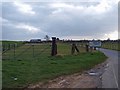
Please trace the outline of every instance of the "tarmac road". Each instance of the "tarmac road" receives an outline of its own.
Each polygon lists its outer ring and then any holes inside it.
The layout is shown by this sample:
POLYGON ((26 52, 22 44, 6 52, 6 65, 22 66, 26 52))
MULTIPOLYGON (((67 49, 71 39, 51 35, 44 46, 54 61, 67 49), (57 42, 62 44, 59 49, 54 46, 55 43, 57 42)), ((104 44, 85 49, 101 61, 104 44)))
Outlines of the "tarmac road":
POLYGON ((120 52, 113 50, 104 49, 100 49, 100 51, 101 51, 108 57, 107 62, 108 62, 107 67, 105 71, 102 76, 102 88, 118 88, 119 89, 118 79, 118 75, 120 75, 120 72, 118 72, 118 64, 120 64, 120 62, 118 62, 118 57, 120 57, 120 54, 119 56, 120 52))

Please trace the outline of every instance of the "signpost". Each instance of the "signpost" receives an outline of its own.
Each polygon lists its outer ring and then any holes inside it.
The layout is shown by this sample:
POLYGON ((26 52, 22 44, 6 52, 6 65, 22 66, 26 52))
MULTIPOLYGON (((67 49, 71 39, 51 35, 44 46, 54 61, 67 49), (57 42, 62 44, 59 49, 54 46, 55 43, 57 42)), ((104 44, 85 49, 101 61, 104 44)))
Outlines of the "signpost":
POLYGON ((89 42, 89 46, 95 49, 98 48, 102 47, 101 46, 101 41, 95 40, 89 42))

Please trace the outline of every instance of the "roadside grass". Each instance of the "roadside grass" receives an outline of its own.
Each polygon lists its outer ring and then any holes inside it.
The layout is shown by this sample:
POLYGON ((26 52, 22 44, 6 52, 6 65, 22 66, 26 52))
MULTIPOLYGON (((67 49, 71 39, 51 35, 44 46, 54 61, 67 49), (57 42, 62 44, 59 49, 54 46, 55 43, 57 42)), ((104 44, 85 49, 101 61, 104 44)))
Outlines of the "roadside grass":
MULTIPOLYGON (((51 52, 50 44, 42 44, 38 46, 34 46, 35 54, 35 55, 33 58, 32 51, 32 47, 28 45, 24 45, 20 47, 16 48, 16 56, 22 53, 19 57, 14 60, 15 59, 11 58, 8 60, 3 60, 2 63, 2 84, 3 88, 23 88, 30 84, 34 84, 40 82, 46 82, 51 79, 55 78, 62 75, 67 75, 72 74, 77 72, 81 72, 85 70, 87 70, 104 61, 107 57, 102 53, 98 51, 96 51, 92 53, 86 53, 84 49, 85 48, 78 47, 81 48, 81 53, 73 55, 70 55, 71 51, 70 53, 71 48, 70 44, 60 43, 58 45, 58 55, 54 57, 50 56, 50 50, 51 52), (23 54, 23 51, 27 48, 30 48, 25 52, 23 54), (43 50, 47 47, 48 47, 45 51, 43 50), (42 50, 42 54, 41 52, 42 50), (17 77, 17 81, 16 79, 17 77)), ((6 56, 8 56, 11 54, 12 57, 13 52, 12 50, 8 50, 10 51, 6 52, 6 56)))

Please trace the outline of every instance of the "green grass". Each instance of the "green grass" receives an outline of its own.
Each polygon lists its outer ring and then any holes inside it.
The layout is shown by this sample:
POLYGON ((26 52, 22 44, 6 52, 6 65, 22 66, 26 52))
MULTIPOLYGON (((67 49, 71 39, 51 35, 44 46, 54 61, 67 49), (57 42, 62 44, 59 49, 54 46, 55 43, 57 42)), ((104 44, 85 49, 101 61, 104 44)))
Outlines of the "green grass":
POLYGON ((120 51, 120 43, 116 42, 104 42, 106 43, 102 43, 102 48, 111 49, 112 50, 116 50, 120 51))
MULTIPOLYGON (((65 44, 59 43, 58 46, 58 55, 54 57, 51 57, 50 54, 51 49, 49 44, 43 44, 34 46, 34 50, 36 51, 34 57, 32 56, 32 47, 27 45, 24 45, 20 47, 16 48, 16 56, 20 54, 22 52, 27 48, 29 48, 29 49, 21 55, 14 60, 13 58, 6 59, 2 61, 2 72, 3 78, 2 76, 3 81, 2 82, 3 88, 12 88, 25 87, 29 84, 33 84, 39 82, 46 82, 49 80, 59 76, 64 75, 72 74, 78 72, 82 72, 83 70, 87 70, 98 64, 102 62, 106 59, 106 56, 102 53, 98 51, 91 53, 86 53, 84 49, 84 48, 79 47, 80 50, 81 48, 81 53, 76 55, 70 55, 70 48, 71 48, 70 44, 65 44), (45 52, 39 53, 47 47, 49 47, 44 51, 45 52), (14 78, 19 78, 16 80, 14 80, 14 78)), ((6 54, 5 56, 10 56, 10 54, 12 58, 13 55, 12 50, 9 50, 6 54)))
POLYGON ((2 44, 3 49, 6 51, 10 49, 14 48, 13 44, 14 45, 15 44, 17 46, 14 47, 18 47, 22 46, 24 43, 25 42, 19 41, 0 41, 2 44))
POLYGON ((20 41, 1 41, 3 45, 4 44, 15 44, 13 43, 21 44, 24 42, 20 41))

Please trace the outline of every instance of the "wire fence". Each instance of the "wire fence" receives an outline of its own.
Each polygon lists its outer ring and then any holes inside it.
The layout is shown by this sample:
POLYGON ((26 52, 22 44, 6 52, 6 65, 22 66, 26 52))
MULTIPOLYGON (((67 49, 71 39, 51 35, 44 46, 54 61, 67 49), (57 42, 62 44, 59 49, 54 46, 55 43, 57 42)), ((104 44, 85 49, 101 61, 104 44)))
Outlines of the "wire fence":
MULTIPOLYGON (((13 44, 5 45, 8 47, 4 50, 3 48, 2 59, 3 60, 28 60, 35 59, 39 59, 43 57, 51 56, 51 43, 27 43, 29 44, 24 44, 20 46, 16 45, 17 44, 13 44)), ((72 45, 72 43, 64 43, 58 42, 57 45, 57 55, 71 55, 72 45)), ((85 44, 81 43, 76 43, 76 45, 79 51, 79 53, 84 53, 86 52, 86 44, 84 43, 85 44)), ((78 54, 78 52, 74 51, 76 52, 73 54, 78 54)), ((3 47, 4 48, 5 48, 4 44, 3 47)))
POLYGON ((25 44, 23 43, 2 43, 2 53, 8 52, 7 51, 21 46, 25 44))
POLYGON ((14 43, 13 46, 11 49, 4 50, 2 54, 2 60, 12 60, 15 59, 13 60, 19 59, 17 60, 22 59, 33 59, 38 57, 39 58, 41 54, 46 52, 46 54, 47 56, 49 52, 50 54, 50 46, 51 48, 50 44, 46 43, 42 44, 43 43, 39 44, 25 44, 19 47, 16 47, 14 43))
MULTIPOLYGON (((30 43, 16 42, 12 42, 14 41, 10 42, 6 41, 2 43, 2 48, 0 48, 0 49, 2 52, 2 60, 12 60, 21 59, 25 60, 23 59, 29 59, 27 60, 32 59, 39 58, 45 56, 50 56, 51 54, 51 48, 52 42, 48 42, 34 43, 30 43)), ((72 47, 73 43, 75 43, 79 51, 79 53, 82 53, 87 52, 86 46, 88 42, 61 42, 58 41, 57 44, 57 55, 71 55, 72 49, 72 47)), ((102 48, 106 48, 111 49, 120 50, 119 45, 117 42, 106 42, 104 43, 103 41, 102 46, 102 48)), ((87 50, 91 52, 94 51, 93 49, 89 47, 89 50, 87 50)), ((74 53, 77 54, 77 52, 74 53)))

